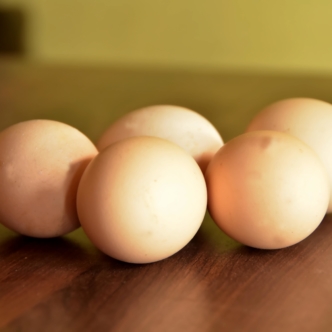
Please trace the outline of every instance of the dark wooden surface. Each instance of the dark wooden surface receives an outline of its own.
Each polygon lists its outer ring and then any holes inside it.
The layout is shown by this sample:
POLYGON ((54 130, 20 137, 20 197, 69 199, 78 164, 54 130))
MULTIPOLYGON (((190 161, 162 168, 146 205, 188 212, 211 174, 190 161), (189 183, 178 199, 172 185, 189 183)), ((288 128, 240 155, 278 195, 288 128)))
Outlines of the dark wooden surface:
MULTIPOLYGON (((224 235, 207 215, 201 228, 193 240, 182 251, 167 259, 153 264, 139 265, 122 263, 106 256, 94 248, 81 229, 61 238, 43 240, 20 236, 0 226, 0 331, 208 331, 332 331, 332 216, 327 216, 319 227, 310 237, 298 244, 282 250, 264 251, 242 246, 224 235)), ((285 75, 261 75, 250 73, 213 73, 106 67, 84 68, 76 67, 35 65, 2 58, 0 62, 0 130, 18 121, 34 118, 48 118, 67 122, 84 132, 95 141, 109 123, 122 114, 141 106, 163 103, 183 105, 198 111, 214 123, 226 141, 243 131, 250 118, 263 106, 278 99, 295 96, 315 97, 332 102, 332 77, 289 76, 285 75)))

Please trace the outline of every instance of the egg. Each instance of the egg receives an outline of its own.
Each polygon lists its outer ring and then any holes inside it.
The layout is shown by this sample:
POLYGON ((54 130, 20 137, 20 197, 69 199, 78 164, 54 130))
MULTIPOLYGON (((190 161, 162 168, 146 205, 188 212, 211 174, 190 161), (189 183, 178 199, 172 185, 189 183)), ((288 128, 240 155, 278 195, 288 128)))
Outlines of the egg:
MULTIPOLYGON (((304 98, 294 98, 279 101, 266 107, 253 118, 247 129, 247 132, 257 130, 274 130, 284 132, 292 135, 298 138, 307 144, 317 153, 324 165, 329 176, 328 183, 332 191, 332 155, 331 151, 332 143, 332 105, 326 102, 314 99, 304 98)), ((332 213, 332 196, 329 203, 328 213, 332 213)))
POLYGON ((61 236, 79 227, 76 206, 76 196, 79 180, 85 168, 90 161, 98 152, 92 142, 82 133, 76 129, 66 124, 50 120, 29 120, 9 127, 0 133, 0 223, 12 230, 24 235, 43 238, 61 236))
POLYGON ((206 175, 208 194, 208 208, 212 218, 221 229, 232 238, 248 246, 264 249, 275 249, 287 247, 301 241, 311 234, 318 226, 324 217, 330 198, 330 189, 327 181, 328 177, 323 165, 313 150, 300 140, 292 136, 281 132, 271 131, 253 131, 239 136, 226 143, 216 154, 207 168, 206 175))
POLYGON ((164 259, 179 251, 191 240, 198 230, 203 220, 206 211, 207 195, 205 181, 202 173, 194 159, 181 148, 166 140, 154 137, 134 137, 122 140, 109 146, 99 153, 88 166, 83 175, 78 189, 77 202, 78 213, 83 229, 95 246, 108 255, 119 260, 132 263, 148 263, 164 259))
POLYGON ((125 138, 137 136, 153 136, 169 140, 183 148, 196 160, 203 172, 205 171, 207 165, 217 150, 223 145, 223 141, 220 135, 214 126, 205 118, 201 115, 193 111, 183 107, 170 105, 156 105, 143 108, 130 112, 119 119, 108 128, 100 138, 96 145, 100 151, 112 143, 125 138))

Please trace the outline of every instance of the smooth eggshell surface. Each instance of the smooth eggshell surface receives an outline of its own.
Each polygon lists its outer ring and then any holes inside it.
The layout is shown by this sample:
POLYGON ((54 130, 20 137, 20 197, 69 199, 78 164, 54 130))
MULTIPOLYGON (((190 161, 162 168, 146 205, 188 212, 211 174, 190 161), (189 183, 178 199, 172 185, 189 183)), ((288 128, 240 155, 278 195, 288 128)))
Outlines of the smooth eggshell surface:
MULTIPOLYGON (((306 98, 294 98, 280 101, 268 106, 255 116, 249 125, 246 131, 265 130, 274 130, 284 132, 292 135, 298 138, 307 144, 317 153, 324 165, 329 176, 329 183, 331 192, 332 190, 332 111, 332 105, 326 102, 318 100, 306 98)), ((329 204, 328 213, 332 212, 332 195, 329 204)))
POLYGON ((206 211, 207 195, 205 182, 201 171, 194 159, 179 147, 171 142, 156 137, 137 137, 126 139, 111 145, 102 151, 89 165, 83 175, 78 190, 77 204, 79 216, 83 229, 94 244, 102 251, 113 258, 132 263, 147 263, 157 261, 172 255, 181 249, 191 240, 198 230, 203 220, 206 211))
POLYGON ((32 120, 13 125, 0 133, 0 223, 21 234, 41 238, 61 236, 79 227, 76 206, 76 196, 79 180, 85 168, 90 161, 98 152, 95 146, 86 136, 76 129, 63 123, 49 120, 32 120))
POLYGON ((197 113, 184 107, 168 105, 156 105, 139 109, 126 114, 110 126, 101 137, 97 143, 97 147, 100 151, 112 143, 125 138, 137 136, 153 136, 166 139, 178 145, 188 152, 197 162, 204 173, 209 162, 218 149, 223 145, 223 141, 215 127, 205 118, 197 113))
POLYGON ((228 142, 217 153, 212 160, 206 172, 206 177, 208 192, 208 208, 213 219, 226 234, 238 241, 249 246, 265 249, 275 249, 290 246, 302 240, 308 236, 318 227, 326 212, 330 196, 330 192, 327 180, 327 175, 321 162, 314 152, 308 146, 298 139, 285 133, 270 131, 257 131, 241 135, 228 142))

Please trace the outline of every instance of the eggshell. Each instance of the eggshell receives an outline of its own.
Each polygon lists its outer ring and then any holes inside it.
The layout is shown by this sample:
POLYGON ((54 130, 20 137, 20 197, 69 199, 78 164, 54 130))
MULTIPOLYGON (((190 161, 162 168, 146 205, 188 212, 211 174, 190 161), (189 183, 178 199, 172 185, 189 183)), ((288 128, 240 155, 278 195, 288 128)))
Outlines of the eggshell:
POLYGON ((302 240, 311 234, 321 222, 326 212, 330 196, 330 192, 325 170, 321 162, 314 152, 305 143, 294 137, 281 132, 267 131, 255 131, 238 136, 223 146, 213 158, 206 172, 206 177, 208 192, 208 208, 213 219, 222 230, 231 237, 240 242, 249 246, 265 249, 275 249, 290 246, 302 240))
POLYGON ((199 228, 206 212, 207 196, 205 181, 201 171, 194 159, 174 143, 156 137, 135 137, 116 142, 105 149, 90 163, 83 175, 78 190, 77 203, 79 216, 83 229, 94 244, 102 251, 108 255, 120 260, 133 263, 147 263, 160 260, 172 255, 184 247, 193 237, 199 228))
POLYGON ((184 107, 168 105, 156 105, 136 110, 125 115, 110 126, 101 137, 97 143, 97 147, 100 151, 112 143, 125 138, 137 136, 153 136, 166 139, 178 145, 192 155, 204 172, 208 163, 217 150, 223 145, 223 141, 215 127, 205 118, 197 113, 184 107))
MULTIPOLYGON (((272 130, 281 131, 292 135, 298 138, 307 144, 317 153, 324 165, 329 176, 328 182, 330 186, 330 190, 332 190, 332 111, 332 105, 326 102, 318 100, 306 98, 294 98, 280 101, 268 106, 255 116, 249 125, 246 131, 263 130, 272 130)), ((328 213, 332 213, 332 196, 329 203, 328 213)))
POLYGON ((63 235, 79 227, 79 223, 76 208, 76 192, 81 175, 89 162, 98 152, 92 142, 83 134, 76 129, 63 123, 49 120, 32 120, 13 125, 0 133, 0 222, 7 227, 21 234, 36 237, 53 237, 63 235))

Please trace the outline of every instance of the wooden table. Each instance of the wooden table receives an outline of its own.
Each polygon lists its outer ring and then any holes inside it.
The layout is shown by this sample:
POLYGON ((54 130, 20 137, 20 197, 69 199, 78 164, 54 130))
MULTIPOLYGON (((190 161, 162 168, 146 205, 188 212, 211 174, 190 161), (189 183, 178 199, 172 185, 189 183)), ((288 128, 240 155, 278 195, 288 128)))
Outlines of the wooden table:
MULTIPOLYGON (((153 264, 137 265, 119 262, 99 252, 80 229, 64 237, 55 239, 36 239, 20 236, 0 226, 0 331, 142 331, 146 332, 179 331, 265 331, 332 331, 332 216, 327 216, 319 227, 310 237, 298 244, 283 250, 263 251, 242 246, 224 235, 207 215, 197 235, 184 249, 170 258, 153 264)), ((296 96, 314 97, 332 102, 332 77, 295 76, 230 72, 193 72, 182 70, 163 70, 143 68, 56 66, 29 64, 16 60, 1 58, 0 63, 0 130, 19 121, 35 118, 55 119, 73 125, 95 140, 112 121, 126 112, 145 105, 166 103, 186 106, 201 113, 214 123, 226 141, 242 132, 253 115, 263 106, 278 99, 296 96)))

